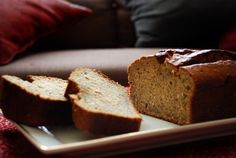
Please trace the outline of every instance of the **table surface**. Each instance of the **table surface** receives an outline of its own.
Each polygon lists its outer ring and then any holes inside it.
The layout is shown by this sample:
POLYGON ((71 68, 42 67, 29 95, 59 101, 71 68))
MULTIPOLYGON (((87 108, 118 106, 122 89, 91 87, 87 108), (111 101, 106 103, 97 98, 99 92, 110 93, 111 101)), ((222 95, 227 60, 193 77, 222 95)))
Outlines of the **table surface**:
MULTIPOLYGON (((175 145, 170 146, 166 147, 157 148, 141 151, 110 156, 113 158, 117 158, 122 157, 126 158, 139 157, 178 157, 182 158, 206 157, 217 158, 221 157, 228 158, 232 158, 236 157, 236 135, 230 135, 232 136, 227 136, 204 140, 193 142, 175 145)), ((0 115, 0 158, 23 158, 28 157, 41 158, 45 158, 64 157, 60 155, 52 155, 48 156, 41 153, 32 145, 30 143, 16 128, 16 127, 1 114, 0 115)))

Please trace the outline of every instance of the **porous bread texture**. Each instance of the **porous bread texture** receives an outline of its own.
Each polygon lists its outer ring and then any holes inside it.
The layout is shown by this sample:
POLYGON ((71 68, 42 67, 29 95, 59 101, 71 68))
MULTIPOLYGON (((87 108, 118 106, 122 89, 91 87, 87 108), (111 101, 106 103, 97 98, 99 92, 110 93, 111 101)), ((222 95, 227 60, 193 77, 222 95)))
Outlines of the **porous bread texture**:
POLYGON ((96 70, 87 68, 78 68, 72 72, 69 78, 69 82, 68 87, 66 93, 69 97, 71 101, 73 106, 72 111, 72 116, 75 126, 83 131, 94 134, 105 135, 110 135, 138 131, 140 127, 140 125, 142 118, 136 110, 130 100, 127 90, 122 86, 115 82, 111 80, 106 76, 100 72, 96 70))
POLYGON ((1 78, 1 91, 0 95, 3 114, 8 118, 14 121, 19 123, 23 123, 31 126, 48 125, 60 125, 72 123, 71 118, 71 107, 68 101, 64 96, 65 90, 67 86, 67 81, 59 78, 42 76, 35 76, 31 75, 27 76, 27 80, 23 80, 16 76, 7 75, 3 75, 1 78))
POLYGON ((186 104, 190 103, 191 93, 193 89, 193 82, 190 75, 186 71, 182 70, 178 70, 174 66, 170 65, 162 65, 156 61, 156 57, 144 57, 133 63, 129 70, 129 83, 131 87, 131 94, 130 94, 134 104, 139 111, 144 113, 181 124, 185 123, 190 122, 190 116, 188 115, 190 110, 186 104))
POLYGON ((131 87, 130 90, 130 95, 135 106, 140 112, 173 122, 181 125, 217 119, 232 117, 236 116, 236 68, 235 55, 225 51, 219 50, 204 50, 200 51, 190 50, 164 50, 152 56, 141 57, 132 63, 131 64, 128 69, 128 80, 131 87))
POLYGON ((67 101, 66 97, 64 96, 66 87, 67 87, 68 82, 66 81, 68 80, 64 80, 59 78, 44 76, 42 76, 28 75, 27 78, 28 81, 24 81, 27 82, 32 86, 27 86, 35 89, 33 90, 37 92, 42 96, 40 97, 44 97, 49 98, 53 100, 56 100, 67 101))

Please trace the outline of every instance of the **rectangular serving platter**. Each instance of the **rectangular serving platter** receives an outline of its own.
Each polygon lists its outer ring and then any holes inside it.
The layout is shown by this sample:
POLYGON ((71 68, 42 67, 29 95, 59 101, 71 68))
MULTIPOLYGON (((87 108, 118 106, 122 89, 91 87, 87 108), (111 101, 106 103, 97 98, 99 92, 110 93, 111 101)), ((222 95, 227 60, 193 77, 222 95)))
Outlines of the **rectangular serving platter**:
POLYGON ((101 137, 91 136, 84 133, 72 126, 67 126, 45 127, 46 126, 32 127, 15 123, 20 132, 40 151, 45 154, 62 154, 67 156, 71 156, 75 155, 80 156, 108 155, 145 149, 164 146, 181 143, 198 140, 215 137, 227 135, 234 134, 236 133, 236 118, 231 118, 187 125, 181 126, 159 119, 146 115, 142 115, 143 119, 140 130, 141 131, 111 136, 101 137))

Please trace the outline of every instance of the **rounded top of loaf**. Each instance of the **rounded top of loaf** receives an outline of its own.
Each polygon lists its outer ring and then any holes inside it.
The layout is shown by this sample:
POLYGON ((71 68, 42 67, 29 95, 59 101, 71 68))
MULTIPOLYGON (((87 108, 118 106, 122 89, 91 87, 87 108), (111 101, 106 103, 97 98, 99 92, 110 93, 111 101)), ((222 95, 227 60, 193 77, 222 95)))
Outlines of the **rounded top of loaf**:
POLYGON ((187 66, 196 64, 200 64, 216 62, 222 60, 229 60, 236 61, 236 54, 235 52, 217 49, 196 50, 190 49, 163 49, 165 50, 161 50, 154 56, 156 56, 158 61, 163 63, 163 62, 167 61, 167 62, 172 64, 176 66, 187 66))

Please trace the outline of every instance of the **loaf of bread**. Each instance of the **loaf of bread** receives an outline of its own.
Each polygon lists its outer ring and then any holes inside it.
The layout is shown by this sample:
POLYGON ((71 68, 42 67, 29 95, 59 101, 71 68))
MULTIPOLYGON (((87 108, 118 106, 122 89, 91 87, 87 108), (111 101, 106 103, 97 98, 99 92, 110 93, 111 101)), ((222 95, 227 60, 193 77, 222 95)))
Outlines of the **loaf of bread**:
POLYGON ((135 106, 140 112, 173 122, 181 125, 205 121, 232 117, 236 117, 236 53, 220 50, 196 50, 178 49, 176 50, 161 50, 156 55, 143 57, 130 64, 128 70, 128 78, 130 86, 130 95, 135 106))
POLYGON ((131 102, 127 91, 124 87, 113 81, 103 74, 95 70, 87 68, 78 68, 71 73, 68 82, 68 86, 66 91, 66 95, 70 98, 72 105, 72 118, 76 127, 83 131, 87 133, 101 135, 110 135, 138 131, 140 127, 140 125, 142 118, 136 110, 131 102))
POLYGON ((67 86, 67 81, 58 78, 42 76, 28 76, 27 80, 23 80, 15 76, 3 75, 1 78, 0 101, 2 110, 5 117, 14 121, 18 123, 21 123, 32 126, 38 126, 43 125, 47 126, 52 125, 72 124, 71 113, 71 107, 70 103, 64 96, 65 90, 67 86))

